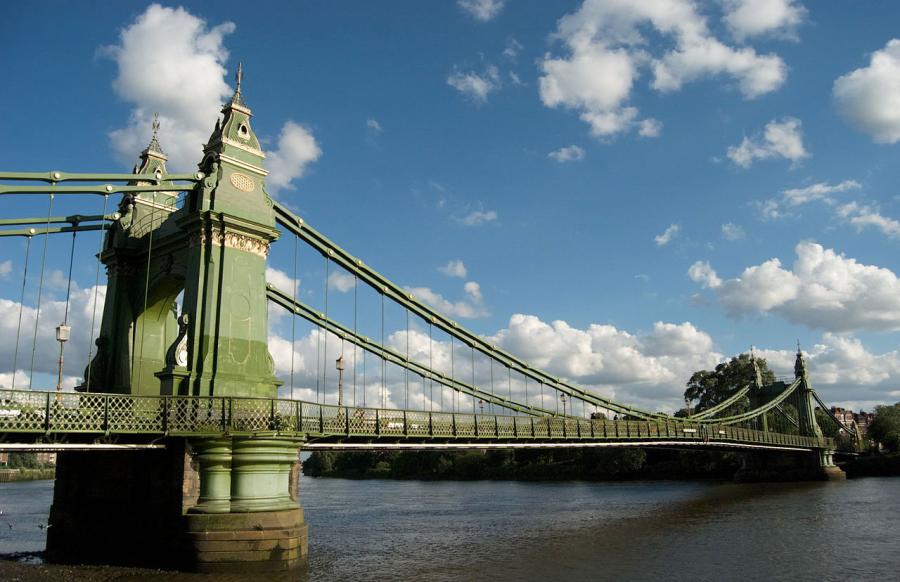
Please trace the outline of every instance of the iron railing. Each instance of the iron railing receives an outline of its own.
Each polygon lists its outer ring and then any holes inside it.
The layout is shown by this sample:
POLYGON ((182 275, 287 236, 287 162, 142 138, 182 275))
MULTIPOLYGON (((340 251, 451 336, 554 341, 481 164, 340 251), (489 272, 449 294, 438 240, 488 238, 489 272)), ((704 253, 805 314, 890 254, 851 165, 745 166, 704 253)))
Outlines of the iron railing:
POLYGON ((47 392, 25 390, 0 390, 0 439, 14 441, 17 435, 101 435, 126 437, 130 435, 208 437, 230 434, 235 435, 271 434, 308 439, 355 440, 449 440, 457 439, 506 441, 518 439, 564 441, 604 440, 615 441, 676 441, 745 443, 801 448, 834 448, 833 440, 748 429, 736 426, 672 421, 579 419, 569 417, 455 413, 329 405, 296 400, 236 397, 142 396, 96 393, 47 392))

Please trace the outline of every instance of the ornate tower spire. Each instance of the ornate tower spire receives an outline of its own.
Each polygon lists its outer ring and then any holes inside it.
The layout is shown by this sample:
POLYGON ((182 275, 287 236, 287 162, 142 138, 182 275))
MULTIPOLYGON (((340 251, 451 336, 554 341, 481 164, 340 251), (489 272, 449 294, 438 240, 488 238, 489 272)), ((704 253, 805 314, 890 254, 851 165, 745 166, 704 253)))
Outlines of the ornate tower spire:
POLYGON ((750 353, 750 359, 751 363, 754 373, 754 378, 755 388, 760 389, 763 385, 761 371, 757 360, 755 355, 755 351, 753 346, 751 346, 750 353))
POLYGON ((168 159, 161 147, 159 142, 158 135, 160 127, 159 114, 155 112, 152 124, 152 134, 151 139, 148 145, 141 153, 139 157, 140 163, 135 166, 134 173, 139 174, 152 174, 158 171, 164 174, 166 173, 165 163, 168 159))
POLYGON ((235 75, 236 85, 236 89, 231 101, 232 105, 237 105, 247 108, 243 100, 241 93, 241 87, 243 76, 243 71, 242 62, 239 62, 237 71, 235 75))
POLYGON ((797 342, 797 350, 794 370, 795 372, 795 378, 805 377, 807 373, 805 361, 801 348, 799 340, 797 342))
POLYGON ((262 151, 258 140, 250 125, 252 111, 247 105, 242 95, 242 83, 244 75, 242 63, 240 62, 235 76, 236 88, 231 100, 223 106, 222 111, 223 118, 216 126, 204 150, 207 155, 212 153, 238 159, 253 166, 256 171, 264 176, 266 172, 261 168, 261 163, 265 156, 262 151))

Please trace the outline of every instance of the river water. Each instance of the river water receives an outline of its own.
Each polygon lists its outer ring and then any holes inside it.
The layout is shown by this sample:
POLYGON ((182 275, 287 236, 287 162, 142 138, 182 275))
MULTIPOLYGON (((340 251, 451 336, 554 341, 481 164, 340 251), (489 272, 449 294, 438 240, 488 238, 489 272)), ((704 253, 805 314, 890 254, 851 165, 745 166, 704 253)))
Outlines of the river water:
MULTIPOLYGON (((900 478, 867 478, 838 483, 754 484, 671 482, 586 483, 363 481, 303 478, 301 495, 310 529, 309 581, 354 580, 718 580, 900 580, 900 478)), ((0 484, 0 554, 41 551, 52 492, 51 481, 0 484)))

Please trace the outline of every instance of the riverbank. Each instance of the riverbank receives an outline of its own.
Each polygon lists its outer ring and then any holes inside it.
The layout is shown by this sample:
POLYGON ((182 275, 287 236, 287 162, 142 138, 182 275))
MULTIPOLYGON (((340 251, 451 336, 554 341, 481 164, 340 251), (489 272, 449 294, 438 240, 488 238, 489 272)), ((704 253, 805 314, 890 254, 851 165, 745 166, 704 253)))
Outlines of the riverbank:
POLYGON ((572 449, 548 450, 472 450, 460 452, 314 452, 303 464, 304 476, 356 479, 448 480, 581 481, 605 481, 695 479, 731 480, 740 466, 740 456, 729 452, 644 449, 572 449))
POLYGON ((886 454, 861 456, 842 464, 841 468, 846 472, 848 477, 852 478, 861 477, 877 477, 900 476, 900 453, 890 453, 886 454))
MULTIPOLYGON (((201 582, 217 580, 215 576, 199 574, 187 574, 176 572, 148 569, 107 566, 92 566, 51 564, 41 563, 40 556, 35 556, 31 561, 23 561, 14 559, 0 559, 0 579, 19 582, 42 582, 49 580, 68 582, 123 582, 152 580, 156 581, 185 580, 201 582)), ((237 577, 228 579, 238 581, 237 577)))
POLYGON ((55 468, 36 468, 34 469, 22 468, 20 469, 0 469, 0 483, 16 482, 21 481, 47 480, 51 480, 55 478, 55 468))

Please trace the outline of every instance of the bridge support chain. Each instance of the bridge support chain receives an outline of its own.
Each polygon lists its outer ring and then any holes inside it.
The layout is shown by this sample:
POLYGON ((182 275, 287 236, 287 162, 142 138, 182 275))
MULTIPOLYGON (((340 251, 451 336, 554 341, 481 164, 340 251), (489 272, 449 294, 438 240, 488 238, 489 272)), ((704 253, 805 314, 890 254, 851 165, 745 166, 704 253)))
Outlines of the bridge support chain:
POLYGON ((846 475, 843 470, 836 466, 833 461, 834 450, 818 449, 811 452, 799 452, 749 451, 739 453, 741 458, 741 467, 733 478, 740 482, 775 482, 798 481, 833 481, 846 479, 846 475))

